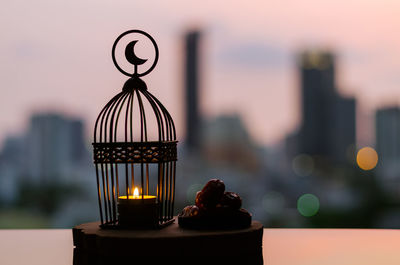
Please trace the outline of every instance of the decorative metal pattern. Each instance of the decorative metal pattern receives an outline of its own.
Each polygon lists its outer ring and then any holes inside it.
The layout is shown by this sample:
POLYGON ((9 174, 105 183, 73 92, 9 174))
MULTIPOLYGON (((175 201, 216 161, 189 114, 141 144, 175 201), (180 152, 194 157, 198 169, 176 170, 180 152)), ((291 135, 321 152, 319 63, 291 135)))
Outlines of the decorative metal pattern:
POLYGON ((177 146, 175 126, 172 118, 167 110, 155 96, 148 92, 145 82, 138 77, 148 74, 153 70, 158 60, 158 48, 156 43, 150 35, 140 30, 131 30, 120 35, 116 40, 112 49, 112 55, 113 61, 118 70, 131 77, 124 85, 122 91, 112 98, 101 111, 97 118, 94 129, 94 135, 93 150, 98 192, 98 199, 101 223, 101 228, 118 228, 120 224, 118 209, 120 196, 133 196, 134 189, 138 187, 144 205, 145 196, 150 195, 156 196, 156 204, 157 218, 156 227, 161 227, 172 222, 175 194, 175 174, 177 155, 177 146), (144 64, 147 60, 136 56, 134 49, 137 40, 132 41, 126 46, 125 55, 127 61, 135 66, 132 75, 121 69, 116 60, 115 53, 117 43, 128 34, 142 34, 149 38, 155 47, 155 56, 154 61, 150 68, 142 73, 138 73, 138 66, 144 64), (154 130, 153 137, 150 130, 154 130))
POLYGON ((94 164, 101 163, 153 163, 175 161, 177 160, 176 142, 174 141, 172 142, 147 142, 139 143, 141 142, 125 143, 100 143, 93 144, 94 148, 94 164))

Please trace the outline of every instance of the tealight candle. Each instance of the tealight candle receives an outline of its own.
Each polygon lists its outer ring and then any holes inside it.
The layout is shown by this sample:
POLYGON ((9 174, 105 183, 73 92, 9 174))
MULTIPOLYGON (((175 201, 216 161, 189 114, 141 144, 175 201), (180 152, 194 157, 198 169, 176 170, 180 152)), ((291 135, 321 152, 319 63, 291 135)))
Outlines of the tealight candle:
POLYGON ((127 195, 121 196, 119 196, 118 199, 119 203, 125 203, 134 204, 145 203, 143 204, 155 203, 156 201, 156 196, 150 195, 139 195, 139 193, 138 188, 135 188, 134 191, 133 195, 125 196, 127 195))
POLYGON ((135 187, 133 195, 123 196, 118 196, 118 204, 119 226, 128 228, 151 227, 157 226, 158 221, 158 207, 157 203, 156 196, 150 195, 139 195, 138 188, 135 187))

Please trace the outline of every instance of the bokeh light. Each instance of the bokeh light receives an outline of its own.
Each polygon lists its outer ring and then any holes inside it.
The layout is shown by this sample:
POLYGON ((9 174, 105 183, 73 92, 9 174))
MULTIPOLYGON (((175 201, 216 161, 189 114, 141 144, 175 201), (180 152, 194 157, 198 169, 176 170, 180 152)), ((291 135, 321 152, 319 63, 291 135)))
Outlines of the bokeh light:
POLYGON ((366 170, 371 170, 375 168, 378 162, 378 155, 376 151, 373 148, 369 147, 364 147, 359 150, 357 154, 357 164, 361 169, 366 170))
POLYGON ((314 161, 312 157, 306 154, 300 154, 295 157, 292 162, 292 168, 296 175, 301 176, 307 176, 311 174, 313 172, 314 168, 314 161))
POLYGON ((196 204, 195 203, 195 198, 197 191, 200 191, 203 187, 203 185, 201 184, 196 183, 191 185, 190 185, 188 189, 187 190, 187 202, 192 205, 196 204))
POLYGON ((279 192, 273 191, 269 191, 263 196, 262 203, 264 210, 268 213, 274 215, 280 214, 283 211, 285 203, 285 199, 283 195, 279 192))
POLYGON ((315 215, 319 210, 320 205, 318 197, 312 194, 302 194, 304 195, 300 196, 297 202, 297 208, 300 214, 306 217, 310 217, 315 215))

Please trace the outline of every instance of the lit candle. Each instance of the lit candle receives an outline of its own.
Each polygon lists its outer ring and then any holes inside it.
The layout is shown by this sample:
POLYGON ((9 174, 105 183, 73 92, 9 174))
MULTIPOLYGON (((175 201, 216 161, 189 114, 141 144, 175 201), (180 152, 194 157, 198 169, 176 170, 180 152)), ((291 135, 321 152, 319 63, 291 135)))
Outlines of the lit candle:
POLYGON ((119 203, 123 203, 136 204, 140 203, 151 204, 156 202, 156 196, 150 195, 139 195, 139 191, 137 187, 134 190, 133 195, 126 196, 126 195, 118 197, 119 201, 119 203))
POLYGON ((156 196, 150 195, 139 195, 139 189, 135 187, 133 194, 126 196, 126 195, 118 197, 118 214, 119 224, 121 227, 132 228, 149 227, 153 227, 157 226, 158 222, 158 207, 157 203, 156 196))

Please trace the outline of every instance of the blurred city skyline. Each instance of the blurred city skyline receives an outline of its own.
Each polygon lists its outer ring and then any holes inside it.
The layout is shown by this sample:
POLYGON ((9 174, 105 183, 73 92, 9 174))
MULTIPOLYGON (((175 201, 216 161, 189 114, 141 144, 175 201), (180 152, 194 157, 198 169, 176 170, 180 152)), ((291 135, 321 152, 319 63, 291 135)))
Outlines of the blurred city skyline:
MULTIPOLYGON (((242 114, 235 111, 208 116, 201 109, 205 59, 208 55, 203 46, 209 36, 202 29, 182 33, 181 81, 184 106, 184 137, 178 147, 179 161, 177 168, 176 213, 188 204, 192 204, 196 193, 210 177, 220 178, 233 190, 238 192, 243 198, 243 206, 269 227, 398 227, 400 216, 396 213, 400 202, 398 192, 400 167, 397 166, 400 152, 400 142, 397 137, 400 126, 400 107, 395 106, 378 109, 375 113, 376 127, 365 132, 376 134, 376 151, 369 147, 356 147, 356 125, 359 120, 355 113, 360 99, 340 94, 341 84, 337 82, 338 65, 334 50, 317 50, 312 47, 294 57, 299 75, 297 82, 300 92, 296 103, 302 107, 298 114, 301 118, 300 126, 284 134, 285 141, 275 148, 266 147, 256 141, 250 131, 257 125, 247 124, 242 114)), ((91 121, 84 121, 82 116, 42 110, 33 112, 26 129, 19 134, 10 134, 0 152, 0 216, 3 220, 0 227, 69 227, 81 221, 96 219, 95 205, 94 172, 90 157, 89 139, 85 141, 84 130, 91 121)), ((239 95, 231 92, 226 94, 244 101, 247 94, 239 95)), ((241 104, 262 110, 265 105, 241 104)), ((253 94, 256 101, 260 96, 253 94)))
POLYGON ((183 1, 155 2, 138 1, 132 2, 119 1, 111 3, 99 1, 66 2, 40 1, 33 2, 15 1, 6 4, 0 12, 4 22, 0 26, 3 39, 0 48, 2 79, 2 94, 0 133, 0 143, 9 134, 22 132, 32 111, 54 109, 76 116, 83 116, 88 125, 88 134, 90 138, 91 127, 100 107, 121 88, 126 78, 115 69, 111 61, 110 51, 113 40, 125 29, 138 28, 146 30, 155 37, 160 47, 160 62, 155 71, 145 78, 151 92, 158 96, 170 111, 176 122, 180 140, 184 135, 184 102, 182 76, 183 47, 182 36, 187 29, 193 26, 204 32, 201 63, 200 110, 206 117, 235 112, 241 115, 252 136, 258 143, 267 144, 276 143, 300 124, 300 112, 298 74, 296 67, 296 55, 306 47, 326 48, 337 53, 338 85, 340 94, 356 97, 358 103, 357 112, 357 142, 363 144, 372 144, 374 127, 371 114, 378 106, 399 104, 400 37, 394 34, 400 26, 399 14, 400 3, 393 1, 358 1, 314 1, 267 3, 255 1, 245 2, 202 2, 200 9, 194 4, 183 1))

